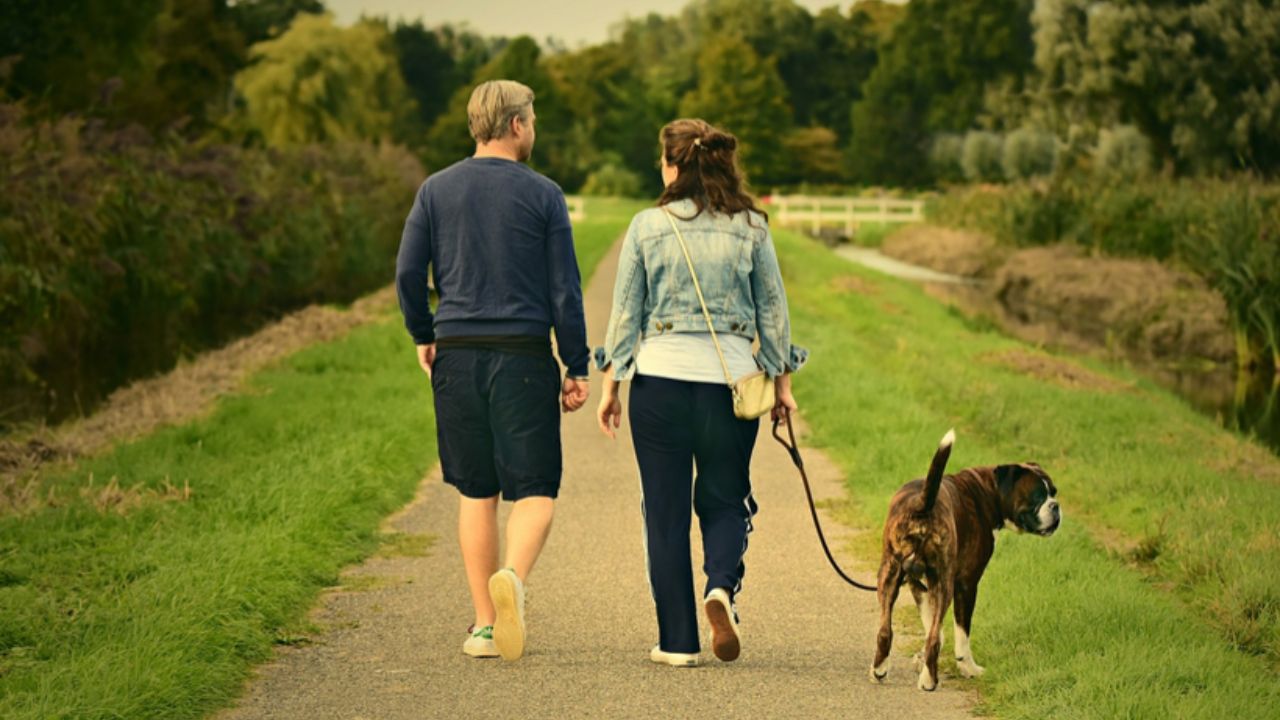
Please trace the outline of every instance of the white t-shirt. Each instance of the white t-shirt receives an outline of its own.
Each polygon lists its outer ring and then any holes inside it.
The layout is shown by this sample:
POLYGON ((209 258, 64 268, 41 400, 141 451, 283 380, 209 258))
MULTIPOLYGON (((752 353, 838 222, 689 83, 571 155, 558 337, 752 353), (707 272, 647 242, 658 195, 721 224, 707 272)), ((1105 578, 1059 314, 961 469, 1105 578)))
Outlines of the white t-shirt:
MULTIPOLYGON (((677 332, 652 336, 642 340, 636 355, 636 373, 684 381, 725 384, 726 379, 710 333, 677 332)), ((717 335, 731 375, 734 379, 759 370, 752 356, 752 341, 742 336, 722 333, 717 335)))

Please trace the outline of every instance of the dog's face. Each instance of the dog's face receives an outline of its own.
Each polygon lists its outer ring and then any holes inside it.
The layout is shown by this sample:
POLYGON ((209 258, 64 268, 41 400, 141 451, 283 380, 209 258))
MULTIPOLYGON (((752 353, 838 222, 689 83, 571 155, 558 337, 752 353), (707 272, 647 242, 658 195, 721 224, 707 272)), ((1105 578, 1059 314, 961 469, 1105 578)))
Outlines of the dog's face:
POLYGON ((994 473, 1001 496, 1005 517, 1020 531, 1033 533, 1047 537, 1057 530, 1061 521, 1061 512, 1056 496, 1056 488, 1047 473, 1037 464, 1028 462, 1019 464, 997 466, 994 473))

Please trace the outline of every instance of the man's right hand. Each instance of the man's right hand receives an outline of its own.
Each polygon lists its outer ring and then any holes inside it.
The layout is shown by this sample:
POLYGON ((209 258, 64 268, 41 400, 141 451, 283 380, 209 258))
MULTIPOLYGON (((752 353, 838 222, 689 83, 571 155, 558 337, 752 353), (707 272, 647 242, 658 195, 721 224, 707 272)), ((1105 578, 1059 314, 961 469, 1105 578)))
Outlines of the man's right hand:
POLYGON ((416 346, 419 365, 430 379, 432 372, 432 368, 435 360, 436 352, 436 347, 434 343, 416 346))
POLYGON ((565 377, 562 387, 562 412, 566 413, 578 410, 585 404, 589 396, 589 382, 585 380, 580 381, 565 377))

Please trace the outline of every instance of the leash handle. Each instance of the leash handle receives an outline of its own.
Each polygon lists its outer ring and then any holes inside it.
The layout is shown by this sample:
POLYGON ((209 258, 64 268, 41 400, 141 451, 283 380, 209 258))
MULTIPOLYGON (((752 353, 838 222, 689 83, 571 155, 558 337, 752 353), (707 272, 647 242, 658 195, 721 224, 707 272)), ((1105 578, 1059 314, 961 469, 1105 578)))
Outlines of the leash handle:
POLYGON ((774 418, 772 432, 773 436, 787 451, 800 473, 814 524, 820 542, 829 562, 837 574, 847 583, 858 589, 873 592, 877 590, 876 586, 861 583, 853 579, 841 569, 830 550, 820 523, 809 482, 795 437, 794 429, 789 410, 784 414, 790 443, 783 439, 779 432, 780 419, 774 418))

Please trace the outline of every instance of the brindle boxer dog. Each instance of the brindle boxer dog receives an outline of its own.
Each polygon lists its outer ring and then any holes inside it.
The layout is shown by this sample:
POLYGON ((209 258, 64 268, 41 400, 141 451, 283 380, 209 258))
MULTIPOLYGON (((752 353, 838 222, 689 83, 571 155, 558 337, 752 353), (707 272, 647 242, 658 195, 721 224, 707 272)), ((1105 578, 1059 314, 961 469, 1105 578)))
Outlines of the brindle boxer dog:
POLYGON ((917 687, 931 691, 938 685, 937 661, 941 645, 941 622, 954 597, 955 652, 959 671, 964 677, 975 677, 985 670, 973 660, 969 638, 979 582, 993 552, 996 532, 1011 522, 1015 530, 1048 537, 1057 530, 1061 519, 1054 483, 1038 464, 1027 463, 971 468, 943 476, 954 440, 954 430, 944 437, 935 453, 926 479, 908 482, 893 497, 884 529, 882 560, 878 577, 878 595, 881 613, 875 658, 870 672, 872 681, 879 682, 886 676, 892 639, 892 610, 902 584, 908 584, 918 607, 927 637, 917 687))

